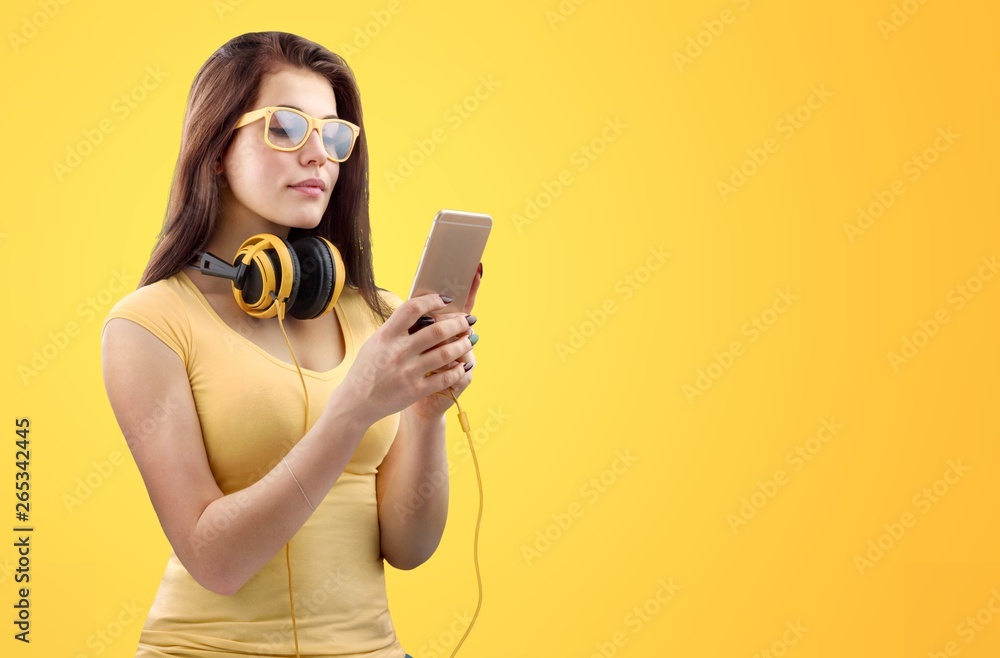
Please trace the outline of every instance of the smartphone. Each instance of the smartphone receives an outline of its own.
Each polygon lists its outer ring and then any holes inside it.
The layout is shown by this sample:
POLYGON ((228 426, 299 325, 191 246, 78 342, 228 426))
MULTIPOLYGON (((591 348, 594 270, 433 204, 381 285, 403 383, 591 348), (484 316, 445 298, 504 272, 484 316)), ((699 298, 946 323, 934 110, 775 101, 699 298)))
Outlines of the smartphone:
POLYGON ((424 294, 435 293, 451 297, 453 301, 437 313, 462 312, 484 252, 486 243, 493 223, 490 215, 452 210, 441 210, 435 216, 418 265, 409 296, 410 299, 424 294))

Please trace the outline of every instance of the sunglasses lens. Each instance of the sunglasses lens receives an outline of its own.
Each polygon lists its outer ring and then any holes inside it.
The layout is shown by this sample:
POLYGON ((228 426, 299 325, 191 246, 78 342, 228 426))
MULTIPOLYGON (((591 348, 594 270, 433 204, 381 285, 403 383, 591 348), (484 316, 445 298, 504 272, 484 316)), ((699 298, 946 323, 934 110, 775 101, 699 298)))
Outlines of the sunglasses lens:
POLYGON ((308 124, 305 118, 293 112, 285 110, 278 110, 273 113, 270 120, 268 132, 268 138, 273 145, 283 148, 292 148, 300 145, 305 140, 308 124))
POLYGON ((336 161, 342 161, 346 159, 350 152, 354 141, 354 132, 350 127, 342 123, 334 122, 330 122, 325 125, 323 129, 323 140, 327 151, 336 161))

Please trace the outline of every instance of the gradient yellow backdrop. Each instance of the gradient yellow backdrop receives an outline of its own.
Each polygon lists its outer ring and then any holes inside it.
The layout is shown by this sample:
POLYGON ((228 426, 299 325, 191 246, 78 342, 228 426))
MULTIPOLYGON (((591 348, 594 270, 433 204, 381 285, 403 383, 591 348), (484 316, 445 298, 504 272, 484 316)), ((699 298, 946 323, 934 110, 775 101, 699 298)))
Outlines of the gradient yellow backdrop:
MULTIPOLYGON (((6 433, 0 471, 0 654, 45 657, 130 657, 169 550, 106 400, 100 373, 99 326, 109 307, 138 281, 163 217, 189 84, 201 63, 227 38, 270 28, 299 33, 346 55, 360 82, 371 156, 371 200, 378 283, 405 296, 433 213, 443 207, 490 213, 495 218, 477 309, 479 373, 466 396, 487 492, 481 552, 486 604, 461 656, 995 656, 1000 649, 998 341, 998 39, 998 6, 969 0, 608 2, 572 0, 490 4, 396 0, 281 4, 249 0, 155 3, 108 0, 16 0, 3 5, 0 85, 5 91, 2 257, 6 304, 3 399, 6 433), (31 419, 31 644, 16 639, 15 418, 31 419)), ((456 422, 449 428, 453 504, 444 540, 436 555, 416 572, 389 572, 390 603, 402 644, 417 658, 448 655, 476 602, 471 547, 477 492, 471 461, 456 422)))

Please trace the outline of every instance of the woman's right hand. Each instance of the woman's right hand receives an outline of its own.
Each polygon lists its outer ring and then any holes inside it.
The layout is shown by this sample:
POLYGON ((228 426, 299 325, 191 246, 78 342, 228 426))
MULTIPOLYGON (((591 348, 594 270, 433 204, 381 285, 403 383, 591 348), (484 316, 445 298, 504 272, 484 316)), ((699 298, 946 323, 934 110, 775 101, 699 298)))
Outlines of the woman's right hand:
POLYGON ((426 294, 401 303, 386 322, 375 331, 362 346, 342 385, 342 393, 348 395, 363 422, 368 426, 389 415, 400 411, 421 399, 456 384, 466 372, 463 363, 454 362, 472 349, 470 326, 465 315, 458 315, 439 320, 411 334, 409 330, 421 316, 433 315, 448 305, 438 294, 426 294))

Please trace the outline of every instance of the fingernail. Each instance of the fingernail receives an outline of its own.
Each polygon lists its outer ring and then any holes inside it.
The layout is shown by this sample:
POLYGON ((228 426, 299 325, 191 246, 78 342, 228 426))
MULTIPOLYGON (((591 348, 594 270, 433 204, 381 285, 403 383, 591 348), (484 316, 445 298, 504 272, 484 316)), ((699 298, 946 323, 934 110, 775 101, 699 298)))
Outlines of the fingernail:
POLYGON ((483 276, 483 266, 482 262, 480 262, 478 268, 478 272, 481 279, 483 276))
POLYGON ((474 366, 475 365, 471 363, 468 363, 464 364, 464 370, 467 372, 473 368, 474 366))
POLYGON ((471 326, 475 324, 478 318, 474 315, 466 315, 466 316, 469 326, 471 326))
POLYGON ((479 340, 479 336, 478 334, 474 334, 470 336, 471 345, 472 343, 473 347, 478 341, 479 340))
POLYGON ((451 297, 444 295, 439 295, 441 299, 445 304, 449 304, 453 301, 451 297))

